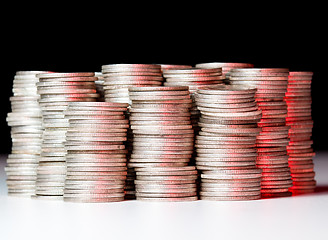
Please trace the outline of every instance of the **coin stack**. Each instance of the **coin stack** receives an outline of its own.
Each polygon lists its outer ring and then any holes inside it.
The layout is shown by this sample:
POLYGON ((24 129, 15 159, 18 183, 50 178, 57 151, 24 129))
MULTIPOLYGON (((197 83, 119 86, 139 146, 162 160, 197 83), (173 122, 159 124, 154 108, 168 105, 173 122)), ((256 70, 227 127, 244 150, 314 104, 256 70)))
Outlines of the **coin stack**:
POLYGON ((69 122, 69 127, 66 134, 66 141, 65 146, 67 153, 66 157, 67 167, 66 178, 64 192, 64 200, 74 202, 107 202, 120 201, 124 200, 124 189, 127 172, 126 161, 126 152, 124 142, 126 139, 127 130, 130 125, 124 115, 127 110, 128 104, 120 103, 98 102, 75 102, 69 103, 68 108, 65 112, 65 117, 69 122))
POLYGON ((132 86, 161 86, 163 82, 163 79, 161 71, 161 66, 153 64, 111 64, 107 65, 102 65, 102 71, 104 80, 104 84, 105 100, 109 102, 114 102, 127 103, 131 104, 129 97, 129 93, 128 88, 132 86))
POLYGON ((36 74, 43 73, 39 71, 17 71, 13 81, 13 95, 10 99, 12 112, 8 113, 7 120, 8 124, 11 128, 12 147, 12 151, 7 160, 7 165, 5 168, 7 175, 8 194, 16 196, 25 196, 29 197, 34 194, 35 190, 36 171, 41 151, 42 133, 42 127, 41 110, 38 102, 39 96, 36 85, 38 81, 36 74))
POLYGON ((99 95, 96 92, 95 80, 94 73, 86 73, 42 73, 37 75, 39 82, 37 86, 40 97, 39 101, 42 112, 42 118, 44 130, 42 137, 42 142, 41 155, 37 172, 37 178, 35 195, 32 197, 40 199, 63 199, 63 194, 66 171, 66 162, 65 135, 68 125, 68 120, 64 118, 64 112, 69 102, 80 101, 95 101, 99 95))
POLYGON ((254 66, 253 64, 247 63, 241 63, 223 62, 212 62, 210 63, 204 63, 196 64, 195 66, 198 68, 222 68, 222 72, 225 77, 224 83, 229 84, 230 72, 232 69, 239 68, 253 68, 254 66))
POLYGON ((262 198, 290 196, 291 194, 288 190, 292 184, 290 168, 288 166, 287 146, 289 142, 288 135, 289 126, 286 125, 287 110, 287 106, 284 99, 287 88, 289 70, 281 68, 245 68, 243 69, 232 69, 230 77, 230 81, 232 85, 240 85, 249 86, 257 88, 256 96, 256 101, 259 107, 262 111, 262 118, 258 125, 262 129, 257 139, 257 149, 258 153, 257 162, 257 166, 263 170, 262 175, 262 198))
MULTIPOLYGON (((200 129, 198 125, 199 117, 200 117, 200 113, 195 103, 194 96, 195 93, 199 87, 212 85, 223 84, 224 77, 222 74, 222 68, 210 68, 206 69, 198 68, 192 68, 188 69, 164 69, 163 74, 166 80, 164 83, 165 86, 188 86, 191 96, 193 100, 192 108, 190 109, 191 115, 191 120, 195 135, 197 135, 200 129)), ((192 161, 194 163, 195 152, 192 161)))
POLYGON ((291 170, 293 185, 290 189, 293 194, 300 194, 313 192, 316 185, 313 161, 312 159, 315 154, 312 148, 313 141, 311 140, 313 124, 311 113, 311 105, 312 101, 311 94, 311 85, 313 73, 311 72, 290 72, 289 74, 287 91, 285 99, 287 104, 288 110, 287 125, 290 126, 289 133, 290 141, 287 150, 289 157, 289 166, 291 170))
MULTIPOLYGON (((129 93, 128 88, 135 86, 140 87, 161 86, 164 80, 163 79, 160 65, 150 64, 111 64, 107 65, 103 65, 102 68, 103 77, 104 81, 103 86, 105 97, 105 101, 109 102, 128 103, 131 105, 131 101, 129 97, 129 93)), ((125 199, 135 199, 135 187, 134 183, 135 177, 135 173, 132 168, 128 167, 128 172, 126 184, 126 190, 125 199)), ((128 151, 127 157, 128 161, 129 161, 132 150, 133 135, 131 130, 129 127, 127 137, 126 148, 128 151)), ((129 109, 126 116, 129 120, 129 109)))
POLYGON ((196 186, 197 172, 194 166, 187 166, 193 151, 193 143, 194 135, 190 119, 190 109, 192 105, 192 100, 189 94, 188 87, 131 87, 129 89, 132 102, 130 120, 131 127, 133 134, 133 149, 129 165, 135 168, 136 174, 136 196, 138 200, 161 201, 186 201, 197 200, 197 193, 196 186))
POLYGON ((253 200, 261 198, 261 169, 256 168, 256 159, 257 155, 256 146, 256 138, 260 131, 257 123, 261 118, 261 112, 258 108, 255 101, 256 88, 251 88, 222 85, 203 87, 198 90, 196 96, 196 104, 201 113, 201 117, 199 123, 201 130, 196 138, 195 146, 197 154, 196 161, 197 168, 201 173, 201 183, 200 198, 206 200, 253 200))

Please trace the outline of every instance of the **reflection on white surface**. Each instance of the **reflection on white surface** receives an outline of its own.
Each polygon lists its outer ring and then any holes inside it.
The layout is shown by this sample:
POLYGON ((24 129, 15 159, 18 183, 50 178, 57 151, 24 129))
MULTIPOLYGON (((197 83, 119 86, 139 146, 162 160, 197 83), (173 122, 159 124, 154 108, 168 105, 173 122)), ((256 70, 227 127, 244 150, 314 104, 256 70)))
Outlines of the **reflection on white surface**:
POLYGON ((137 201, 130 201, 115 203, 89 204, 69 203, 58 201, 41 201, 23 198, 11 197, 6 196, 5 176, 3 170, 3 160, 0 172, 0 227, 1 232, 0 239, 73 239, 130 239, 213 239, 298 239, 328 239, 327 229, 328 215, 328 173, 328 154, 321 153, 315 159, 316 178, 322 191, 317 193, 295 197, 238 202, 217 202, 203 201, 179 203, 153 203, 137 201))

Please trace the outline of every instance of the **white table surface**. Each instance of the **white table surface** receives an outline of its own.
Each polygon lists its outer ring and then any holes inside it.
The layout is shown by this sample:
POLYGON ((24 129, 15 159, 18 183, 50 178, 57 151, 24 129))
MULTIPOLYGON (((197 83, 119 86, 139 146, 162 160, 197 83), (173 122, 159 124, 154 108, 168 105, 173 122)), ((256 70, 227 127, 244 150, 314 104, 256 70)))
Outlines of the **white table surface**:
POLYGON ((6 189, 4 168, 6 156, 1 156, 0 161, 0 240, 6 240, 17 239, 21 240, 32 239, 75 239, 79 240, 86 239, 96 240, 101 239, 113 240, 120 239, 215 239, 262 239, 294 239, 299 240, 328 239, 328 153, 321 152, 315 158, 315 168, 317 176, 319 191, 313 194, 294 197, 252 201, 232 202, 221 202, 201 201, 178 203, 172 203, 132 201, 113 203, 90 204, 76 203, 70 203, 59 201, 43 201, 26 198, 8 197, 6 193, 6 189))

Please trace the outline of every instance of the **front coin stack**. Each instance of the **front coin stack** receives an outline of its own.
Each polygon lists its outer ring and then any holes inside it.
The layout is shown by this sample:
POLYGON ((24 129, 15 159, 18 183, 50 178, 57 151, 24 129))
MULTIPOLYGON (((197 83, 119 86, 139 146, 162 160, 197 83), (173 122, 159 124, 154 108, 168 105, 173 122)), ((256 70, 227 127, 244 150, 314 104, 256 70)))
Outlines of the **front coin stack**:
POLYGON ((315 154, 311 146, 313 142, 311 139, 312 134, 313 122, 311 114, 311 102, 312 104, 311 92, 312 72, 289 72, 288 87, 285 100, 287 103, 288 112, 287 125, 290 126, 289 133, 290 141, 287 150, 289 157, 289 166, 291 170, 293 185, 290 189, 293 194, 300 194, 313 192, 316 185, 314 167, 312 158, 315 154))
POLYGON ((288 69, 278 68, 245 68, 243 69, 232 69, 230 77, 230 81, 232 85, 240 85, 249 86, 257 88, 256 96, 256 101, 259 107, 262 111, 262 118, 258 125, 262 128, 257 140, 257 149, 258 153, 257 162, 257 166, 263 170, 262 175, 262 198, 290 196, 292 194, 287 190, 292 186, 291 173, 288 164, 287 146, 289 142, 288 135, 289 126, 286 125, 287 110, 287 106, 284 99, 287 88, 288 78, 289 73, 288 69))
POLYGON ((16 73, 13 82, 13 95, 10 99, 12 112, 8 113, 7 120, 8 124, 11 128, 12 148, 12 152, 8 157, 5 169, 7 176, 7 180, 8 194, 16 196, 25 196, 29 197, 34 194, 35 190, 36 172, 41 151, 42 135, 42 125, 41 110, 38 101, 40 96, 37 92, 36 84, 38 81, 36 74, 42 73, 38 71, 20 71, 16 73))
POLYGON ((261 112, 258 108, 255 101, 255 95, 256 89, 226 86, 219 86, 203 87, 198 90, 195 98, 198 110, 199 108, 201 115, 199 123, 201 130, 196 138, 195 146, 197 154, 196 163, 197 169, 201 171, 201 183, 200 198, 206 200, 253 200, 261 198, 261 169, 256 168, 256 138, 260 131, 257 125, 261 118, 261 112))
POLYGON ((120 201, 124 200, 124 187, 127 173, 126 160, 126 152, 124 142, 126 140, 127 130, 129 126, 128 122, 125 118, 125 114, 128 104, 122 103, 96 102, 75 102, 69 104, 68 108, 65 112, 65 118, 69 120, 69 127, 66 134, 66 140, 65 147, 67 151, 66 159, 67 163, 67 169, 64 193, 64 200, 75 202, 105 202, 120 201))
MULTIPOLYGON (((128 88, 133 86, 140 87, 161 86, 164 80, 163 79, 160 65, 150 64, 111 64, 102 66, 103 86, 105 97, 105 101, 110 102, 129 103, 131 106, 131 101, 129 97, 129 93, 128 88)), ((135 173, 132 168, 128 167, 128 174, 126 184, 126 199, 135 199, 135 187, 134 183, 135 177, 135 173)), ((129 128, 127 138, 126 147, 128 151, 127 159, 129 161, 132 150, 132 145, 133 139, 131 131, 129 128)), ((127 113, 127 118, 129 118, 129 110, 127 113)))
POLYGON ((229 84, 230 72, 232 69, 239 68, 250 68, 254 67, 254 65, 249 63, 242 63, 224 62, 212 62, 210 63, 204 63, 196 64, 196 67, 199 68, 222 68, 222 72, 225 77, 225 80, 224 80, 226 84, 229 84))
POLYGON ((42 138, 42 143, 41 156, 37 172, 37 180, 36 185, 35 198, 52 199, 63 199, 63 194, 66 171, 66 162, 65 135, 68 125, 68 120, 64 118, 64 112, 69 102, 80 101, 95 101, 99 95, 96 92, 95 80, 94 73, 83 72, 85 73, 46 73, 38 74, 39 82, 37 86, 40 97, 39 103, 41 107, 43 124, 44 130, 42 138))
POLYGON ((193 144, 194 134, 190 119, 190 109, 192 104, 192 100, 189 94, 188 87, 131 87, 129 89, 132 102, 130 120, 131 127, 133 134, 133 149, 129 165, 135 168, 136 172, 136 196, 138 200, 169 201, 186 201, 197 200, 197 193, 196 186, 197 172, 194 166, 187 166, 190 160, 193 150, 193 144))

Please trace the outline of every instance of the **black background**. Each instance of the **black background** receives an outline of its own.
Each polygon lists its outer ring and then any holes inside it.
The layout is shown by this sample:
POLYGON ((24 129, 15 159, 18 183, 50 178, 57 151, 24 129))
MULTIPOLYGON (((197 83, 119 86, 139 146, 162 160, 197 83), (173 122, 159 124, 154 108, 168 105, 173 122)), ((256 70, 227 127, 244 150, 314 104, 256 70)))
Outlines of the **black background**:
POLYGON ((1 73, 1 99, 0 124, 1 136, 0 153, 10 153, 10 130, 7 126, 5 118, 10 109, 9 97, 11 96, 12 80, 17 70, 45 70, 62 72, 101 71, 101 65, 113 63, 149 63, 172 64, 188 64, 192 65, 205 62, 243 62, 252 63, 257 67, 281 67, 288 68, 292 71, 314 71, 312 87, 313 104, 312 104, 314 124, 313 135, 315 150, 328 150, 328 124, 326 120, 327 98, 327 58, 326 33, 319 27, 323 24, 319 18, 296 18, 292 17, 287 20, 279 18, 279 24, 275 20, 269 23, 259 18, 255 22, 248 19, 242 19, 230 26, 221 23, 219 18, 211 19, 212 25, 205 22, 181 21, 177 24, 171 24, 163 25, 157 22, 146 21, 142 22, 129 21, 119 25, 114 24, 121 20, 109 21, 107 25, 93 25, 87 20, 58 25, 54 23, 40 28, 40 24, 20 22, 17 26, 12 26, 7 33, 3 35, 1 73))

